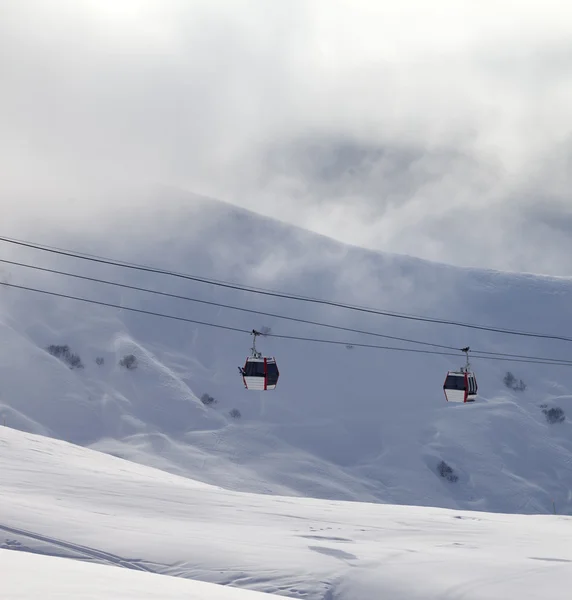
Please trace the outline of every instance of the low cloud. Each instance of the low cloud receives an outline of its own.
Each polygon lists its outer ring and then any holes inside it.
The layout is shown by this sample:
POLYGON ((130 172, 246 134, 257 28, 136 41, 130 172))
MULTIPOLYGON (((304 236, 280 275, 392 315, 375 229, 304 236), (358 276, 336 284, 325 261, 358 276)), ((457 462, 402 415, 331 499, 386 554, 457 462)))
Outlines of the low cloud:
POLYGON ((2 178, 0 192, 5 225, 42 227, 46 218, 93 224, 92 215, 112 211, 123 188, 125 203, 138 204, 141 191, 158 182, 219 198, 350 243, 464 265, 572 275, 571 173, 572 10, 555 1, 515 3, 504 1, 475 3, 406 1, 398 4, 363 0, 335 2, 267 1, 131 2, 106 0, 85 2, 24 0, 0 5, 0 74, 3 84, 0 106, 2 178))

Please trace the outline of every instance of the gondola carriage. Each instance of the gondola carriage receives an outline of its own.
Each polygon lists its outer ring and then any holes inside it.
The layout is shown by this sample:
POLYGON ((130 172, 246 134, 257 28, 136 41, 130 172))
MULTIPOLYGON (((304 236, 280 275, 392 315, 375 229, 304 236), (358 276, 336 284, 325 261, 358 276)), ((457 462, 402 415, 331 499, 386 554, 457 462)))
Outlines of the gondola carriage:
POLYGON ((468 355, 470 348, 467 347, 460 350, 466 354, 466 365, 457 371, 448 371, 443 387, 444 393, 447 401, 461 403, 473 402, 477 396, 478 388, 476 377, 470 366, 468 355))
POLYGON ((256 350, 256 337, 263 334, 253 329, 252 334, 254 337, 251 356, 247 357, 244 367, 238 367, 241 375, 242 375, 245 388, 249 390, 262 391, 275 390, 279 376, 279 372, 275 357, 263 357, 261 353, 256 350))

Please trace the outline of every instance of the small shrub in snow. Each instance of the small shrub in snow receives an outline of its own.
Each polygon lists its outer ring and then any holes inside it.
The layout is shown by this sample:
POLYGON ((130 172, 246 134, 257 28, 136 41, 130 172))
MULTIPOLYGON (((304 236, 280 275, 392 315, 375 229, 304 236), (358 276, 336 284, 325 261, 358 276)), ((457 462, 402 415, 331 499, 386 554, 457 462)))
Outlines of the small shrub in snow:
POLYGON ((84 368, 79 355, 70 351, 69 345, 51 345, 47 347, 47 351, 53 356, 62 360, 68 364, 71 369, 80 368, 84 368))
POLYGON ((564 421, 565 417, 564 411, 559 407, 548 408, 546 404, 540 405, 548 423, 551 424, 560 423, 564 421))
POLYGON ((97 357, 95 361, 98 366, 102 366, 104 363, 104 358, 102 357, 97 357))
POLYGON ((130 354, 125 356, 119 361, 119 365, 129 370, 133 370, 137 368, 138 364, 137 358, 132 354, 130 354))
POLYGON ((454 472, 454 471, 446 462, 442 460, 439 464, 437 468, 439 475, 451 482, 455 482, 458 480, 458 476, 454 472))
POLYGON ((527 387, 525 383, 524 383, 522 379, 518 380, 516 378, 511 372, 507 372, 503 380, 506 387, 515 391, 524 391, 527 387))
POLYGON ((200 398, 202 402, 205 406, 209 406, 216 403, 218 402, 213 397, 206 393, 204 393, 200 398))
POLYGON ((516 380, 515 376, 510 372, 507 372, 503 380, 506 387, 510 388, 511 390, 513 385, 516 380))
POLYGON ((229 412, 229 414, 232 418, 237 419, 241 418, 241 414, 239 410, 235 408, 229 412))

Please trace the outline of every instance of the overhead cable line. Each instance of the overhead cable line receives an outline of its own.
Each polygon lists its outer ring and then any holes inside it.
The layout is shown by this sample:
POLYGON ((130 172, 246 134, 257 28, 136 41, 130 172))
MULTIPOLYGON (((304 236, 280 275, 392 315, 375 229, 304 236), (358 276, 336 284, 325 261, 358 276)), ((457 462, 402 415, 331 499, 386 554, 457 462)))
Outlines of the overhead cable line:
POLYGON ((244 312, 306 324, 339 330, 348 332, 368 335, 400 341, 452 350, 457 350, 456 347, 415 340, 373 332, 330 324, 294 317, 277 314, 258 310, 245 308, 166 292, 87 276, 67 272, 9 260, 0 259, 0 263, 8 264, 44 272, 61 275, 83 280, 152 294, 197 303, 244 312))
MULTIPOLYGON (((242 333, 252 333, 252 331, 235 327, 191 319, 184 317, 129 307, 111 303, 25 286, 18 285, 0 281, 0 286, 34 292, 56 297, 74 300, 86 303, 108 307, 142 314, 184 322, 212 327, 242 333)), ((344 341, 323 339, 272 333, 269 333, 265 336, 281 339, 287 339, 306 342, 337 345, 342 345, 348 348, 356 347, 422 354, 458 357, 458 353, 433 351, 429 350, 384 346, 344 341)), ((537 364, 556 366, 572 366, 569 362, 554 362, 487 356, 475 356, 474 359, 537 364)))
POLYGON ((159 268, 85 254, 0 236, 0 241, 63 256, 145 272, 166 275, 187 280, 250 293, 336 307, 359 312, 416 321, 449 325, 510 335, 548 339, 572 342, 572 337, 510 329, 415 315, 353 305, 339 302, 256 288, 241 285, 177 272, 159 268))
POLYGON ((197 276, 145 265, 77 252, 0 236, 0 241, 83 260, 157 274, 167 275, 192 281, 241 291, 293 300, 322 304, 372 314, 440 324, 444 324, 483 330, 507 334, 552 339, 572 342, 572 337, 523 331, 435 318, 366 307, 272 290, 241 285, 234 283, 197 276))
MULTIPOLYGON (((275 318, 348 332, 373 336, 409 343, 456 351, 457 347, 417 340, 346 327, 299 318, 225 304, 151 289, 68 272, 4 259, 0 259, 0 263, 2 263, 48 273, 66 276, 82 280, 156 295, 228 309, 275 318)), ((572 365, 572 361, 568 361, 561 359, 484 351, 472 350, 472 354, 478 354, 545 361, 561 363, 568 362, 572 365)))

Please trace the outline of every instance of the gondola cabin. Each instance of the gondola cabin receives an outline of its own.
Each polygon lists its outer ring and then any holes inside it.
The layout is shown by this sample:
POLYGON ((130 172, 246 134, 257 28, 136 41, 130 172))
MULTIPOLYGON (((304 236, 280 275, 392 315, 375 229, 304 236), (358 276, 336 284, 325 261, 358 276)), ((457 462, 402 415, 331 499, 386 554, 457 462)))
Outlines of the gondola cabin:
POLYGON ((247 358, 244 366, 241 370, 245 388, 249 390, 255 390, 260 391, 275 390, 279 376, 279 372, 275 358, 261 357, 251 357, 247 358))
POLYGON ((448 402, 456 402, 460 403, 473 402, 476 397, 478 389, 476 378, 474 373, 465 371, 456 371, 454 372, 448 372, 443 386, 445 397, 448 402))
POLYGON ((476 397, 478 389, 476 378, 470 367, 469 358, 470 347, 461 348, 461 352, 465 353, 466 357, 466 365, 457 371, 448 371, 443 387, 444 393, 447 401, 461 403, 473 402, 476 397))

